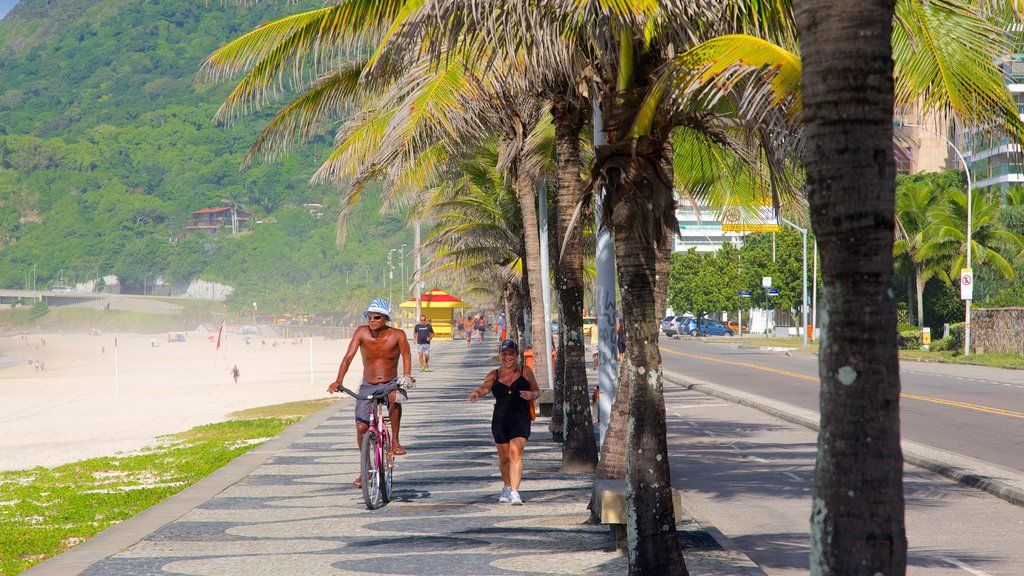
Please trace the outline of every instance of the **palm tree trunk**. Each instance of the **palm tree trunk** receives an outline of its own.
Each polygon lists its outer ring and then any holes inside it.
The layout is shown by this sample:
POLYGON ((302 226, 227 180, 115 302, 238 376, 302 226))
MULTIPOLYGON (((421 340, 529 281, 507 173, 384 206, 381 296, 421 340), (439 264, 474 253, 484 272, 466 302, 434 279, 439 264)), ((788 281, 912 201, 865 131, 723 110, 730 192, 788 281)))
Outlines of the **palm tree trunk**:
POLYGON ((924 328, 923 300, 923 294, 925 286, 925 282, 922 280, 924 272, 924 266, 915 264, 914 267, 915 282, 918 328, 924 328))
POLYGON ((531 175, 526 174, 524 170, 514 169, 515 179, 513 183, 519 201, 523 225, 525 254, 524 267, 528 278, 531 327, 531 342, 534 364, 534 372, 538 385, 542 389, 550 387, 545 361, 550 355, 545 342, 543 292, 541 281, 540 248, 538 232, 539 228, 536 204, 536 187, 531 175))
MULTIPOLYGON (((617 396, 622 395, 623 383, 628 381, 627 456, 627 531, 629 535, 628 555, 631 575, 651 575, 688 574, 678 543, 669 464, 660 352, 658 345, 657 325, 653 320, 655 307, 657 244, 643 239, 654 237, 636 233, 635 222, 627 218, 613 226, 615 240, 618 277, 622 295, 623 319, 627 348, 617 396)), ((613 201, 612 210, 627 214, 636 209, 621 189, 608 194, 613 201)), ((648 175, 643 178, 649 182, 658 179, 658 175, 648 175)), ((609 189, 619 187, 613 183, 609 189)))
POLYGON ((560 408, 563 425, 563 446, 561 471, 568 473, 592 472, 597 464, 597 448, 589 401, 582 322, 584 289, 583 274, 583 254, 578 230, 570 230, 569 225, 574 211, 582 196, 580 136, 586 113, 560 95, 553 98, 552 111, 555 129, 557 170, 556 177, 555 210, 557 224, 556 247, 560 248, 567 234, 570 238, 555 270, 556 295, 560 312, 560 345, 558 359, 562 385, 556 382, 556 402, 558 389, 562 390, 560 408))
POLYGON ((907 569, 899 411, 900 384, 897 353, 896 304, 892 294, 895 189, 892 132, 894 91, 891 41, 894 0, 867 0, 839 3, 828 0, 796 0, 794 4, 804 65, 802 82, 805 123, 804 161, 812 224, 821 251, 825 309, 819 359, 821 416, 811 516, 812 549, 810 561, 812 574, 868 574, 903 575, 907 569))

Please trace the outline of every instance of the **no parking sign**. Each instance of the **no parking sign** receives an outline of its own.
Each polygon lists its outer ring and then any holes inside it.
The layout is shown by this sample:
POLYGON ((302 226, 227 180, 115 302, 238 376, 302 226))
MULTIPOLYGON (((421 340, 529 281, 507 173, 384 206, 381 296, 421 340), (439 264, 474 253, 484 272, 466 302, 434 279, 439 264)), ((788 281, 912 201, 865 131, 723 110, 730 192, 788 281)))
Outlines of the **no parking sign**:
POLYGON ((973 300, 973 278, 972 269, 968 268, 961 269, 960 279, 961 300, 973 300))

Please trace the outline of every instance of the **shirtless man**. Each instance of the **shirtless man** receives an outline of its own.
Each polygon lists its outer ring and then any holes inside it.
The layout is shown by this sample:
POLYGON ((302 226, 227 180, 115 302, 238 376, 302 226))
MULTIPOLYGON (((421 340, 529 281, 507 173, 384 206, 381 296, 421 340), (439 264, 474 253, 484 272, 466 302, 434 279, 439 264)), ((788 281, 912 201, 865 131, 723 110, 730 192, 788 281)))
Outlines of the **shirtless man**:
MULTIPOLYGON (((410 347, 404 330, 386 325, 390 318, 389 302, 382 299, 375 299, 364 314, 369 323, 357 328, 339 368, 336 380, 329 385, 328 392, 332 394, 339 389, 357 350, 360 351, 363 367, 362 380, 358 391, 360 395, 371 394, 387 385, 400 380, 398 373, 398 360, 401 355, 403 366, 402 377, 414 382, 411 376, 411 358, 410 347)), ((402 406, 397 402, 398 390, 389 393, 389 413, 392 430, 394 455, 405 455, 406 451, 399 442, 399 432, 402 406)), ((369 401, 357 400, 355 408, 357 447, 361 447, 363 435, 368 429, 371 406, 369 401)))

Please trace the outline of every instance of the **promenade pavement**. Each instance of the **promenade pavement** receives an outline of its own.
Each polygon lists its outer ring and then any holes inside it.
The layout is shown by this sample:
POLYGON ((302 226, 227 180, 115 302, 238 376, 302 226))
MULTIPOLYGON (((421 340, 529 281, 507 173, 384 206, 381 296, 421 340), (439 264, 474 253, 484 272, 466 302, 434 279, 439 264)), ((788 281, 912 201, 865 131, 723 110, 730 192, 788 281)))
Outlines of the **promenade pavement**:
MULTIPOLYGON (((551 442, 547 418, 538 418, 525 452, 522 492, 525 504, 517 507, 496 502, 502 485, 489 425, 492 402, 467 403, 465 397, 497 363, 497 342, 491 334, 484 343, 435 342, 430 372, 413 371, 418 382, 404 408, 401 439, 409 453, 399 458, 394 483, 394 500, 380 510, 368 511, 352 481, 359 471, 351 399, 347 396, 237 459, 204 480, 69 551, 25 572, 34 576, 74 575, 111 576, 171 574, 210 575, 420 575, 625 574, 628 566, 622 551, 616 551, 607 526, 587 524, 592 476, 559 473, 561 447, 551 442)), ((735 548, 707 521, 684 516, 677 526, 690 575, 763 575, 761 569, 735 548)))

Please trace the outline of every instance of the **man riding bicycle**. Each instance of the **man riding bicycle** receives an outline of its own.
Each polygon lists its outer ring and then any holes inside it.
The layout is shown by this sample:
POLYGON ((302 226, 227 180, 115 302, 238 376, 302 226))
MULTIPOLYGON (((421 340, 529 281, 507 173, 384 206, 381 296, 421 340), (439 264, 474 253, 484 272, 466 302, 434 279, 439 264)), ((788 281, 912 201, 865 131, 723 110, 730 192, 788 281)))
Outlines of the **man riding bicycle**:
MULTIPOLYGON (((336 380, 329 385, 328 392, 332 394, 340 388, 357 350, 360 351, 363 367, 363 374, 359 389, 360 396, 366 396, 396 383, 402 384, 405 379, 411 384, 411 354, 405 331, 386 325, 390 318, 389 302, 382 299, 374 299, 364 314, 369 323, 358 328, 352 338, 340 366, 336 380), (398 359, 401 355, 403 365, 402 376, 398 376, 398 359)), ((392 430, 394 455, 404 455, 406 451, 399 441, 401 406, 398 399, 399 390, 393 390, 389 395, 389 414, 392 430)), ((371 406, 368 400, 357 400, 355 410, 357 446, 361 447, 363 437, 369 426, 371 406)), ((356 478, 355 485, 360 486, 360 479, 356 478)))

